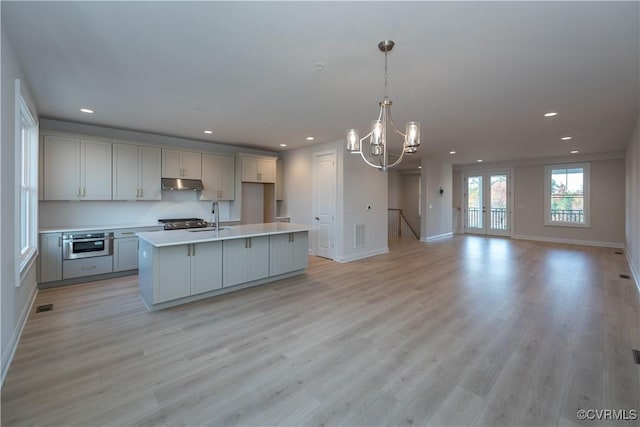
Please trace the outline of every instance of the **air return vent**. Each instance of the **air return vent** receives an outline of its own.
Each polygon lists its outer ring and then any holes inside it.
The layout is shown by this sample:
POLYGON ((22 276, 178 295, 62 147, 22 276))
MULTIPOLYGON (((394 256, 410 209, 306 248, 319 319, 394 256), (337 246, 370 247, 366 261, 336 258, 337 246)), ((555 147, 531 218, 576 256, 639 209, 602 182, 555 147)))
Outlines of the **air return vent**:
POLYGON ((51 311, 53 308, 53 304, 47 304, 43 305, 37 306, 36 311, 36 313, 51 311))
POLYGON ((360 248, 365 246, 365 225, 363 224, 356 224, 354 227, 354 248, 360 248))

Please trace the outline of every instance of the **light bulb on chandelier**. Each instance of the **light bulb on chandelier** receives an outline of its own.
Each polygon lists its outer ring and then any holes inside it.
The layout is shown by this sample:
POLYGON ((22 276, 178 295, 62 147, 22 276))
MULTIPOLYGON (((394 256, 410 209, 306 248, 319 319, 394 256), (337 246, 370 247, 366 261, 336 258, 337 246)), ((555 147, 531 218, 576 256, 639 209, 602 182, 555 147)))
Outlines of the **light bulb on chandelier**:
POLYGON ((420 124, 416 122, 407 122, 404 133, 399 130, 394 123, 391 113, 392 102, 387 95, 388 65, 388 52, 392 50, 395 43, 390 40, 382 40, 377 46, 385 55, 384 99, 379 102, 380 110, 378 118, 372 121, 370 132, 362 138, 360 138, 358 129, 348 129, 347 134, 347 152, 360 154, 364 161, 371 166, 383 171, 396 166, 402 161, 405 155, 410 155, 416 152, 420 144, 420 124), (393 132, 403 138, 402 148, 399 154, 390 153, 387 136, 387 129, 389 125, 393 132), (370 137, 369 142, 371 149, 371 155, 365 155, 363 148, 363 142, 370 137), (396 160, 389 164, 389 156, 398 156, 396 160))

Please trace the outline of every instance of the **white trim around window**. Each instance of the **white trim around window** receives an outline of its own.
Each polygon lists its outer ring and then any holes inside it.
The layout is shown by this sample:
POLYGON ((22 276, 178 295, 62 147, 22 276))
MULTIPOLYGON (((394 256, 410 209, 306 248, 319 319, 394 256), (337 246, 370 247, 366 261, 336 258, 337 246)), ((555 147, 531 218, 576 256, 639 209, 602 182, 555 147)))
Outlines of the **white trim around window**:
POLYGON ((37 243, 38 205, 38 124, 30 110, 22 94, 20 79, 15 79, 15 178, 16 182, 15 213, 16 232, 15 237, 16 258, 15 275, 15 287, 20 286, 25 276, 34 263, 38 253, 37 243))
POLYGON ((585 228, 590 227, 590 163, 570 163, 566 164, 561 164, 545 165, 544 188, 544 225, 549 226, 580 227, 585 228), (552 198, 561 199, 565 199, 568 204, 570 199, 579 199, 571 201, 575 204, 582 198, 582 208, 569 207, 568 209, 552 209, 552 198), (574 181, 581 176, 582 178, 582 194, 578 195, 572 196, 571 188, 577 188, 580 186, 574 181), (565 175, 566 179, 559 179, 560 184, 556 183, 552 184, 554 180, 552 180, 552 175, 559 176, 565 175), (563 197, 557 193, 559 187, 566 187, 561 191, 568 191, 569 196, 563 197))

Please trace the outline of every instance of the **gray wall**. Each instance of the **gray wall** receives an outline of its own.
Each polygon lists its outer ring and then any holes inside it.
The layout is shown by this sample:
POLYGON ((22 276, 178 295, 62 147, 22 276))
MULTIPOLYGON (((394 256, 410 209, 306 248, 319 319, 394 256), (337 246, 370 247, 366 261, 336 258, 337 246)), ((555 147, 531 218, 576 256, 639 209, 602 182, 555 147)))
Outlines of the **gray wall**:
MULTIPOLYGON (((282 214, 290 216, 292 222, 313 224, 313 153, 334 150, 337 155, 337 205, 335 254, 337 261, 348 261, 388 251, 387 232, 387 218, 388 198, 387 175, 365 164, 359 156, 345 153, 344 141, 336 141, 285 152, 283 156, 285 173, 284 186, 284 200, 282 204, 282 214), (354 247, 354 228, 356 224, 365 224, 365 246, 361 248, 354 247), (367 211, 367 206, 371 206, 371 210, 367 211)), ((313 248, 315 235, 312 231, 310 238, 310 247, 313 248)))
POLYGON ((422 207, 421 230, 421 240, 426 241, 452 233, 452 218, 451 211, 453 192, 453 179, 452 164, 435 159, 422 159, 422 207), (441 186, 444 191, 443 197, 438 193, 441 186))
POLYGON ((634 132, 630 140, 626 150, 626 222, 625 233, 626 255, 635 277, 636 284, 640 291, 640 117, 639 115, 634 132))
POLYGON ((515 216, 514 220, 515 228, 514 237, 525 237, 529 236, 603 244, 621 245, 624 241, 624 224, 625 220, 624 205, 625 192, 624 163, 623 159, 591 161, 591 223, 589 228, 544 226, 544 165, 522 166, 514 168, 515 216))
POLYGON ((480 168, 476 165, 455 166, 455 180, 460 189, 456 193, 456 199, 453 204, 454 208, 463 207, 462 190, 462 172, 466 170, 485 170, 513 168, 513 188, 514 206, 512 220, 514 224, 513 237, 517 238, 620 247, 624 245, 625 237, 625 162, 622 153, 606 153, 602 154, 529 160, 525 161, 487 164, 480 168), (589 228, 549 226, 544 226, 544 165, 551 164, 571 163, 572 162, 591 162, 591 224, 589 228))
POLYGON ((0 233, 1 287, 0 291, 1 307, 1 369, 3 382, 15 348, 21 328, 28 314, 29 308, 37 291, 36 282, 36 269, 34 264, 20 285, 16 287, 16 256, 19 249, 16 244, 16 228, 18 230, 15 204, 19 182, 16 178, 15 158, 16 154, 15 121, 16 116, 15 105, 15 78, 21 79, 22 94, 26 97, 32 112, 37 114, 28 91, 28 83, 26 82, 9 41, 2 32, 1 39, 1 136, 0 159, 1 165, 0 192, 0 233))

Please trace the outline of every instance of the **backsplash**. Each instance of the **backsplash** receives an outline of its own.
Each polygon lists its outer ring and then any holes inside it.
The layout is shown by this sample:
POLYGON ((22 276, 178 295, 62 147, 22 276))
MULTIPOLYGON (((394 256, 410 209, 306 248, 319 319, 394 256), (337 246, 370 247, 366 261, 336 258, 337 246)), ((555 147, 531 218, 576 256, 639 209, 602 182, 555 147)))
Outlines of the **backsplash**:
MULTIPOLYGON (((210 201, 198 201, 193 191, 162 191, 162 201, 39 201, 39 228, 46 228, 84 226, 147 223, 154 223, 160 218, 175 218, 196 217, 209 221, 213 218, 210 201)), ((239 218, 230 218, 230 202, 220 201, 220 220, 239 220, 239 218)))

